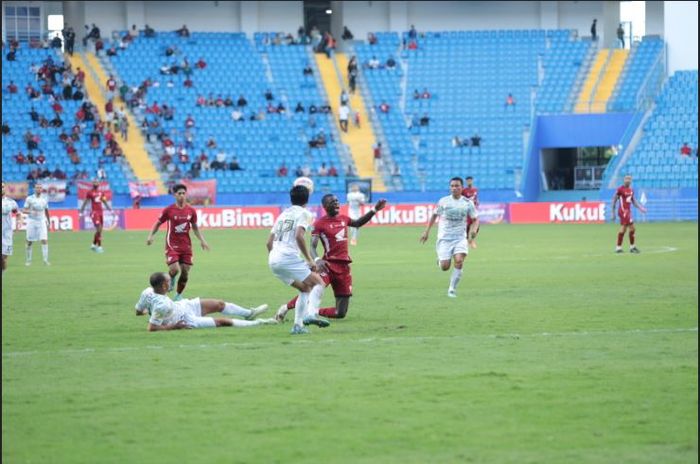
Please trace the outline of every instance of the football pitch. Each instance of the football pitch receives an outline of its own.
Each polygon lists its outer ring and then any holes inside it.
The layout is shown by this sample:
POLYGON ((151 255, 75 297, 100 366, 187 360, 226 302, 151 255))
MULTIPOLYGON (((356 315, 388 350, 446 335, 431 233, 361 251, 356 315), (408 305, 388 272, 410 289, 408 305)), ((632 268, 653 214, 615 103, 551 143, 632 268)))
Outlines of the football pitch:
MULTIPOLYGON (((347 318, 305 336, 289 336, 290 323, 244 329, 228 328, 147 333, 147 318, 134 316, 134 305, 151 272, 164 270, 162 229, 152 247, 145 247, 146 232, 105 232, 103 255, 90 252, 91 233, 50 234, 50 267, 43 267, 37 243, 32 267, 24 267, 23 232, 15 235, 15 253, 2 280, 2 461, 9 463, 566 463, 690 463, 698 460, 698 223, 638 224, 639 255, 614 253, 615 225, 485 225, 467 261, 456 299, 446 298, 449 275, 435 266, 434 230, 427 245, 417 243, 422 228, 363 228, 358 246, 352 247, 354 292, 347 318)), ((279 305, 294 295, 269 272, 265 247, 267 231, 220 231, 203 231, 213 251, 197 250, 185 297, 217 297, 249 307, 268 302, 270 318, 279 305)), ((327 289, 322 306, 333 304, 332 291, 327 289)))

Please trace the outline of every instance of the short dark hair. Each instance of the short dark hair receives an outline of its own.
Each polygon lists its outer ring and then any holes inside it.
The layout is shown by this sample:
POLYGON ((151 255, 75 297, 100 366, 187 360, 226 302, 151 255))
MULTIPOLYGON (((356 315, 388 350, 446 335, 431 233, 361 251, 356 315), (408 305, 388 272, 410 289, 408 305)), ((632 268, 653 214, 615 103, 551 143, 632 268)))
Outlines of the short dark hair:
POLYGON ((457 176, 450 179, 450 184, 453 181, 457 181, 462 185, 463 185, 463 181, 461 177, 460 177, 457 176))
POLYGON ((326 203, 332 199, 335 195, 331 193, 327 193, 329 194, 325 194, 322 198, 321 204, 325 207, 326 203))
POLYGON ((172 192, 174 195, 177 191, 181 190, 185 189, 183 190, 187 191, 187 187, 183 184, 181 183, 177 183, 179 184, 175 184, 172 188, 172 192))
POLYGON ((156 272, 151 275, 149 280, 151 287, 155 289, 158 288, 163 285, 166 281, 166 277, 164 272, 156 272))
POLYGON ((308 188, 302 185, 298 185, 293 187, 290 191, 290 200, 293 206, 294 205, 302 206, 308 203, 309 193, 308 188))
POLYGON ((467 180, 473 180, 473 177, 472 176, 468 176, 464 179, 467 180))

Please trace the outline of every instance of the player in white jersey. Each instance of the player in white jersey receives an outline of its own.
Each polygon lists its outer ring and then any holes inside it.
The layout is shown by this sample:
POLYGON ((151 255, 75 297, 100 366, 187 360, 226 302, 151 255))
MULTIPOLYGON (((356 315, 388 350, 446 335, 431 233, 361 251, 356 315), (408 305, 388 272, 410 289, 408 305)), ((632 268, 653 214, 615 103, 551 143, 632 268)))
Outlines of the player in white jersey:
MULTIPOLYGON (((353 220, 357 220, 361 215, 361 206, 364 205, 367 200, 364 194, 360 190, 359 186, 356 184, 351 185, 351 191, 347 194, 348 212, 348 216, 353 220)), ((357 245, 358 228, 352 227, 350 229, 350 245, 357 245)))
POLYGON ((316 273, 316 265, 312 259, 306 244, 305 233, 311 227, 313 220, 313 214, 304 207, 308 203, 309 191, 305 186, 299 185, 292 188, 290 192, 291 207, 286 209, 277 219, 268 238, 266 245, 269 253, 268 262, 272 273, 286 285, 290 285, 300 291, 295 310, 295 319, 291 334, 305 334, 309 331, 303 326, 313 324, 321 327, 326 327, 331 324, 326 320, 317 316, 324 284, 323 280, 320 275, 316 273), (309 297, 313 289, 314 297, 309 297))
POLYGON ((440 269, 444 271, 449 270, 452 259, 454 258, 454 269, 451 276, 448 297, 456 298, 456 287, 462 275, 463 264, 468 254, 469 249, 466 234, 467 217, 472 218, 472 226, 469 239, 473 239, 479 227, 478 215, 472 201, 467 199, 462 196, 463 183, 461 177, 455 177, 450 180, 450 189, 451 195, 441 198, 438 203, 436 211, 434 212, 426 229, 420 238, 420 243, 425 243, 428 239, 431 228, 438 217, 440 217, 436 247, 440 269))
POLYGON ((7 258, 13 254, 13 238, 14 228, 12 218, 13 215, 18 213, 18 205, 13 199, 5 197, 5 185, 3 180, 2 185, 2 270, 3 274, 7 266, 7 258))
POLYGON ((268 308, 266 304, 253 309, 246 309, 232 303, 227 303, 221 300, 193 298, 180 300, 176 302, 170 299, 166 294, 168 290, 170 277, 167 273, 158 272, 150 275, 150 282, 151 286, 143 291, 135 307, 137 315, 149 314, 149 320, 148 331, 155 331, 200 328, 227 327, 246 327, 277 323, 276 319, 254 319, 268 308), (244 316, 247 320, 236 320, 228 318, 214 318, 206 315, 218 312, 231 316, 244 316))
POLYGON ((26 266, 31 265, 32 257, 32 243, 41 240, 43 260, 45 265, 50 265, 48 258, 48 230, 50 218, 47 197, 43 194, 43 187, 38 182, 35 186, 35 193, 27 198, 24 203, 23 212, 27 216, 26 225, 26 266))

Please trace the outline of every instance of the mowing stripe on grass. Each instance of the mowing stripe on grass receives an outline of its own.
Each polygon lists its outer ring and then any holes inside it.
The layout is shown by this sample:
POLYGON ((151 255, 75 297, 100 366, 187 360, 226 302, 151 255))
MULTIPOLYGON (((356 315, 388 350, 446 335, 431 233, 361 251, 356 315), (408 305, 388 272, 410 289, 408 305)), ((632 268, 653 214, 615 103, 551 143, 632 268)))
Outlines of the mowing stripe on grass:
MULTIPOLYGON (((698 327, 686 328, 633 329, 617 331, 588 331, 566 332, 548 332, 525 334, 512 333, 496 334, 480 334, 451 336, 391 337, 376 337, 347 340, 342 340, 342 343, 390 343, 404 341, 414 342, 419 341, 452 340, 485 338, 492 339, 508 338, 512 339, 546 337, 576 337, 599 336, 644 335, 684 333, 698 333, 698 327)), ((22 351, 2 353, 3 358, 21 357, 46 354, 61 355, 94 353, 101 352, 130 352, 140 350, 185 349, 201 348, 206 349, 227 347, 250 348, 278 345, 278 342, 270 343, 246 343, 225 342, 216 344, 183 344, 167 346, 159 345, 149 345, 138 347, 123 347, 89 348, 52 351, 22 351)), ((323 339, 319 340, 303 339, 295 339, 293 343, 326 344, 339 343, 338 339, 323 339)))

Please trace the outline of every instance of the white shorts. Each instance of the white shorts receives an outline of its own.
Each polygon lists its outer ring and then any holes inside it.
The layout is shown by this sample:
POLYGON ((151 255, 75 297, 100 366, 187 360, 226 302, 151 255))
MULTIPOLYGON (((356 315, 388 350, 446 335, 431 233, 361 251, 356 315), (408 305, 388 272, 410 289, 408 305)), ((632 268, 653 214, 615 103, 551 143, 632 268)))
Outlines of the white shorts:
POLYGON ((461 238, 457 239, 438 239, 436 245, 436 249, 439 260, 444 261, 451 260, 454 255, 459 254, 468 254, 468 243, 466 238, 461 238))
POLYGON ((48 234, 46 222, 43 220, 41 221, 27 221, 26 226, 26 237, 27 241, 32 242, 43 240, 47 240, 47 236, 48 234))
POLYGON ((272 273, 286 285, 289 285, 295 281, 303 282, 311 273, 308 264, 303 260, 297 256, 283 255, 278 255, 271 252, 269 260, 269 266, 272 273))
POLYGON ((202 317, 201 310, 201 305, 200 298, 196 298, 192 299, 185 299, 174 303, 184 309, 183 319, 189 327, 196 328, 212 328, 216 327, 215 320, 211 317, 202 317))
POLYGON ((13 252, 13 245, 11 244, 8 245, 4 243, 2 243, 2 255, 5 256, 12 256, 13 252))

